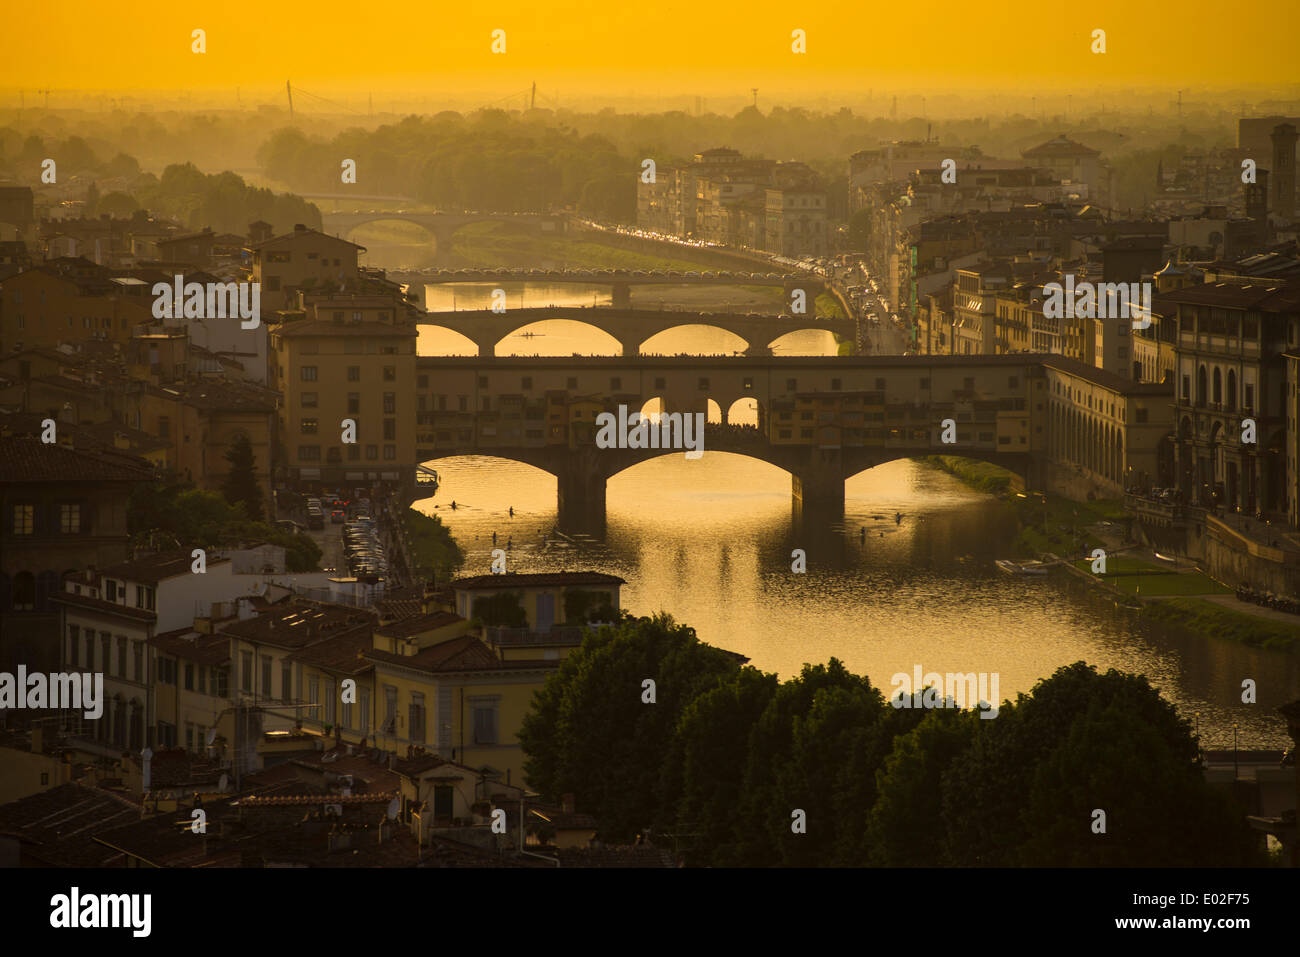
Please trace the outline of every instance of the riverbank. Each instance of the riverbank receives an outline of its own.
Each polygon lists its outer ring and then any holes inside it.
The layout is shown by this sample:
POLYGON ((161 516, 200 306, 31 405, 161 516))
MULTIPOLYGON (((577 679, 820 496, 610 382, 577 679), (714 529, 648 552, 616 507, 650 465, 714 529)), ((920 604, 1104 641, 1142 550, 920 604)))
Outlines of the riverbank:
POLYGON ((1048 554, 1074 558, 1065 567, 1067 574, 1113 596, 1143 619, 1195 635, 1232 640, 1252 646, 1285 649, 1300 648, 1300 619, 1292 623, 1274 616, 1253 613, 1243 602, 1241 610, 1229 606, 1236 602, 1231 589, 1193 566, 1164 565, 1124 551, 1138 549, 1131 535, 1132 519, 1118 500, 1079 501, 1050 493, 1020 491, 1018 476, 986 462, 955 456, 924 456, 917 460, 954 476, 969 487, 996 497, 1007 518, 1016 522, 1017 532, 1012 544, 1018 558, 1038 558, 1048 554), (1090 556, 1097 547, 1107 552, 1106 573, 1093 573, 1090 556))

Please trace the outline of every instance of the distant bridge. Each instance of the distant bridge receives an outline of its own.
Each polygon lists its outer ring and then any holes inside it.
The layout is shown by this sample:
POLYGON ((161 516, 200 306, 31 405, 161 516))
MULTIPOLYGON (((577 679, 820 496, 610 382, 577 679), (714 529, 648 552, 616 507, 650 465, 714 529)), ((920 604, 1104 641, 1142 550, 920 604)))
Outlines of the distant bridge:
POLYGON ((417 212, 373 210, 362 212, 322 213, 322 231, 347 239, 355 229, 368 223, 380 221, 398 221, 415 223, 433 235, 435 259, 445 261, 450 252, 452 238, 457 231, 469 224, 483 222, 506 222, 527 227, 545 234, 563 234, 568 219, 561 215, 464 212, 417 212))
POLYGON ((623 356, 637 356, 644 342, 663 331, 686 326, 709 326, 731 332, 745 341, 745 354, 756 356, 771 355, 771 344, 786 334, 807 329, 830 331, 843 339, 855 340, 856 321, 806 316, 692 312, 675 310, 624 309, 600 307, 548 307, 510 309, 499 314, 489 309, 429 313, 419 319, 420 324, 437 326, 455 331, 472 340, 483 357, 494 356, 497 344, 513 333, 533 323, 554 319, 578 321, 605 332, 619 341, 623 356))

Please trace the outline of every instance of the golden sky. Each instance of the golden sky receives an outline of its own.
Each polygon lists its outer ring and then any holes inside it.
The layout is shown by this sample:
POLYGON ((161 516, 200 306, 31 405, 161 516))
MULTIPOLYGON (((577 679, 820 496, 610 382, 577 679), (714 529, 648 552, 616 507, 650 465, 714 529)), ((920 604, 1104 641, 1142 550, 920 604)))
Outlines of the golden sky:
POLYGON ((1295 91, 1300 80, 1294 44, 1300 33, 1300 1, 1258 0, 1237 7, 1222 0, 1095 0, 1067 3, 1062 0, 935 0, 790 3, 785 0, 465 0, 459 3, 334 0, 284 0, 248 5, 153 0, 32 2, 6 0, 0 42, 0 92, 24 90, 272 90, 290 78, 306 87, 338 93, 409 89, 429 82, 508 91, 536 79, 540 86, 582 92, 708 93, 753 85, 811 92, 906 84, 937 89, 1028 87, 1086 90, 1132 84, 1195 89, 1287 84, 1295 91), (791 32, 798 27, 807 33, 807 54, 791 53, 791 32), (191 30, 207 30, 207 53, 191 53, 191 30), (506 30, 507 53, 491 54, 491 30, 506 30), (1106 30, 1107 53, 1090 53, 1093 29, 1106 30))

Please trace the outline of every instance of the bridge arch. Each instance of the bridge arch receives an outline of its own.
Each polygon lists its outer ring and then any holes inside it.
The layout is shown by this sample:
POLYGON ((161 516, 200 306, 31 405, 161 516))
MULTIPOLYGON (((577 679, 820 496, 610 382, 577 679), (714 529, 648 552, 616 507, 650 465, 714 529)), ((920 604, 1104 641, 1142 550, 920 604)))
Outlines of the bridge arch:
MULTIPOLYGON (((572 328, 589 329, 601 334, 608 342, 603 344, 602 351, 594 354, 612 356, 621 354, 627 355, 627 343, 598 323, 564 317, 559 317, 552 319, 536 319, 518 326, 495 339, 491 344, 488 354, 501 355, 509 354, 502 351, 503 344, 515 337, 528 332, 534 332, 539 340, 545 340, 547 333, 540 333, 532 328, 543 323, 561 323, 572 328)), ((532 339, 523 339, 517 347, 520 351, 514 354, 523 355, 561 356, 573 354, 573 348, 563 348, 558 352, 546 352, 546 342, 540 342, 541 350, 526 348, 527 343, 537 341, 532 339)))
MULTIPOLYGON (((780 347, 787 348, 791 344, 786 341, 792 336, 807 332, 828 333, 834 336, 833 331, 826 327, 810 323, 803 326, 786 330, 776 337, 765 344, 766 348, 775 352, 780 347)), ((790 355, 801 355, 805 353, 783 351, 781 354, 790 355)), ((816 355, 821 353, 806 353, 810 355, 816 355)))
POLYGON ((706 329, 720 331, 729 335, 738 345, 724 351, 733 352, 748 352, 753 342, 735 329, 720 323, 683 319, 683 321, 668 320, 647 337, 639 333, 635 338, 639 339, 635 348, 636 354, 657 354, 674 355, 674 351, 661 352, 652 345, 656 339, 674 333, 680 333, 692 329, 706 329))
POLYGON ((482 346, 463 332, 448 325, 435 322, 422 322, 419 327, 421 339, 425 338, 424 333, 426 329, 433 331, 433 335, 429 337, 432 341, 442 340, 438 345, 438 351, 431 351, 424 342, 419 342, 419 355, 437 355, 458 356, 462 355, 479 356, 484 354, 482 346), (440 351, 454 347, 456 351, 440 351))

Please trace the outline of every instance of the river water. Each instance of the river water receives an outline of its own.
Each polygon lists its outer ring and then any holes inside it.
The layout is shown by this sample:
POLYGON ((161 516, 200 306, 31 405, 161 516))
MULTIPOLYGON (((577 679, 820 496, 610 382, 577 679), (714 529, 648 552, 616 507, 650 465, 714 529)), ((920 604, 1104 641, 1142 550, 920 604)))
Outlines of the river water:
MULTIPOLYGON (((694 462, 674 453, 635 466, 609 480, 606 540, 565 540, 551 533, 556 521, 556 479, 524 464, 480 456, 434 460, 442 481, 436 496, 415 504, 423 512, 440 515, 467 553, 466 575, 488 572, 494 531, 513 571, 597 570, 623 576, 622 605, 636 615, 665 611, 695 628, 702 640, 749 656, 753 665, 789 678, 804 665, 836 657, 888 694, 895 672, 975 672, 999 675, 998 698, 1012 698, 1074 660, 1144 674, 1192 721, 1196 711, 1205 748, 1232 748, 1235 722, 1241 748, 1288 747, 1285 723, 1274 709, 1300 695, 1300 664, 1294 656, 1216 639, 1184 637, 1134 620, 1072 578, 1025 580, 1003 575, 992 562, 1008 555, 1013 529, 994 499, 919 463, 901 459, 864 472, 847 481, 845 522, 796 534, 791 517, 790 478, 783 470, 743 456, 713 452, 694 462), (1257 681, 1258 703, 1240 703, 1242 680, 1257 681), (793 549, 807 552, 807 573, 791 572, 793 549)), ((521 355, 617 354, 616 341, 576 322, 543 322, 502 342, 497 353, 521 355)), ((633 294, 634 301, 714 309, 724 296, 746 309, 763 305, 763 293, 685 289, 633 294)), ((733 352, 729 333, 698 328, 660 334, 644 352, 733 352)), ((607 294, 596 288, 508 287, 508 306, 588 303, 607 294)), ((482 307, 490 295, 489 287, 429 287, 429 308, 482 307)), ((789 335, 776 346, 778 354, 835 354, 830 333, 811 331, 789 335)), ((420 354, 473 354, 473 345, 449 330, 422 329, 420 354)))

